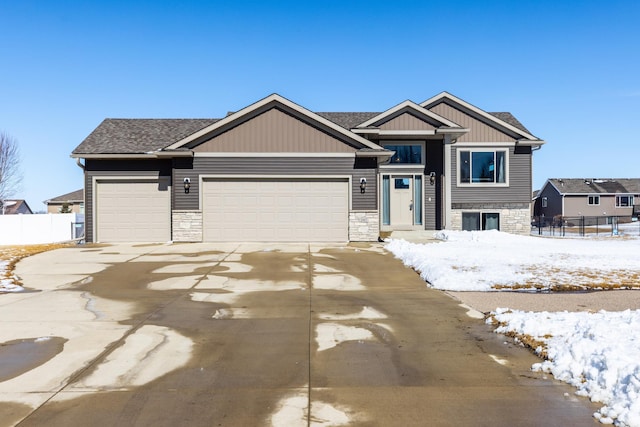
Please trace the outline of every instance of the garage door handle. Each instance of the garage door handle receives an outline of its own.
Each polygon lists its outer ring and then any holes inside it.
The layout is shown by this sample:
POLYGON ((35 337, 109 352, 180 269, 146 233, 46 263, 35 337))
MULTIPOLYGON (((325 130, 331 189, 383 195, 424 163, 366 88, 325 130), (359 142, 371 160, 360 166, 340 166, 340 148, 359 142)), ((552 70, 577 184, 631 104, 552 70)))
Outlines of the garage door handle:
POLYGON ((409 207, 410 212, 412 209, 413 211, 413 201, 411 201, 409 207))

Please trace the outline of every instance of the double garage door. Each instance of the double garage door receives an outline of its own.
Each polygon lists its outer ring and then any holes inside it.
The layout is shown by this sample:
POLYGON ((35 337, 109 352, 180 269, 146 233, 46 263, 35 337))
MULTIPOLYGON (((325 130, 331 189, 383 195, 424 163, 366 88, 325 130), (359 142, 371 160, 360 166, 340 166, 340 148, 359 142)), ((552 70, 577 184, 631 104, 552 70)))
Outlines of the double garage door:
POLYGON ((226 178, 204 180, 202 189, 203 241, 348 241, 349 183, 348 179, 281 178, 233 179, 226 178))
MULTIPOLYGON (((203 240, 211 242, 239 241, 348 241, 349 182, 346 178, 322 179, 309 178, 237 179, 206 179, 202 185, 203 240)), ((153 180, 106 180, 96 182, 96 231, 95 242, 166 242, 171 240, 171 197, 168 182, 153 180)))

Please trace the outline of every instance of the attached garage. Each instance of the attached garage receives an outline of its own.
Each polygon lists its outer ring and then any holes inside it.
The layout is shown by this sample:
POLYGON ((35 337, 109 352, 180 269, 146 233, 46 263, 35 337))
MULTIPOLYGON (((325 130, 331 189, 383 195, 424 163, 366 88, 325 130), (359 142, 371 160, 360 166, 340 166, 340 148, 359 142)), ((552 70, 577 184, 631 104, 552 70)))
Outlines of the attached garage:
POLYGON ((102 242, 166 242, 171 240, 171 211, 169 179, 96 179, 95 184, 95 241, 102 242))
POLYGON ((314 178, 310 177, 282 178, 207 178, 202 182, 203 240, 211 242, 234 241, 279 241, 283 242, 300 241, 348 241, 349 185, 349 178, 314 178))

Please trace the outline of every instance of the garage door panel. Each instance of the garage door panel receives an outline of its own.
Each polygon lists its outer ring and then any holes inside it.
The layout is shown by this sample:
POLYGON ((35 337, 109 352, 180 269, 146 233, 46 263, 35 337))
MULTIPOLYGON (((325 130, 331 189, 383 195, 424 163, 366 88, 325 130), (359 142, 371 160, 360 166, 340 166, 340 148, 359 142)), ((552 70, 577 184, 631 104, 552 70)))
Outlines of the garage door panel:
POLYGON ((348 241, 348 179, 264 179, 226 179, 206 180, 203 184, 203 232, 205 241, 348 241))
POLYGON ((96 188, 96 241, 105 242, 165 242, 170 240, 171 227, 170 222, 170 194, 169 187, 156 181, 105 181, 97 181, 96 188))

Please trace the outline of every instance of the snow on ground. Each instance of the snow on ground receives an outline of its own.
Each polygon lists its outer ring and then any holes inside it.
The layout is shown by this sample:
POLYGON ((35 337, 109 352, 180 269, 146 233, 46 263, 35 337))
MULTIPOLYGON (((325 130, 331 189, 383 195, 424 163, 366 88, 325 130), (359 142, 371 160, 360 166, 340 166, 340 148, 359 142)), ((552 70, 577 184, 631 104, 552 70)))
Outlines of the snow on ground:
MULTIPOLYGON (((490 291, 520 289, 549 289, 570 288, 574 285, 584 288, 640 287, 640 239, 617 238, 597 239, 556 239, 510 235, 498 232, 447 232, 437 233, 441 243, 415 244, 400 240, 391 240, 386 248, 407 265, 417 270, 430 286, 440 289, 457 290, 490 291)), ((497 308, 486 322, 498 322, 497 332, 514 336, 534 347, 544 361, 533 365, 532 370, 552 373, 554 377, 577 387, 577 393, 603 405, 594 415, 601 423, 640 427, 640 310, 628 310, 621 312, 528 312, 497 308)))
POLYGON ((0 293, 5 292, 18 292, 23 290, 23 288, 15 283, 15 277, 7 277, 7 271, 9 260, 2 260, 0 257, 0 293))
POLYGON ((577 388, 576 394, 589 397, 593 401, 605 405, 593 415, 605 424, 640 426, 640 310, 628 310, 621 312, 611 312, 601 311, 597 313, 543 312, 537 313, 499 309, 492 316, 501 324, 495 332, 528 337, 541 343, 536 352, 546 351, 547 360, 533 365, 532 370, 552 373, 555 378, 568 383, 577 388))
POLYGON ((640 263, 637 258, 640 251, 640 239, 630 238, 576 239, 556 239, 513 235, 496 231, 466 232, 442 231, 435 235, 443 242, 431 244, 416 244, 401 240, 391 240, 386 248, 407 265, 418 271, 423 279, 436 289, 459 291, 484 291, 510 289, 605 288, 625 288, 640 287, 640 263))

